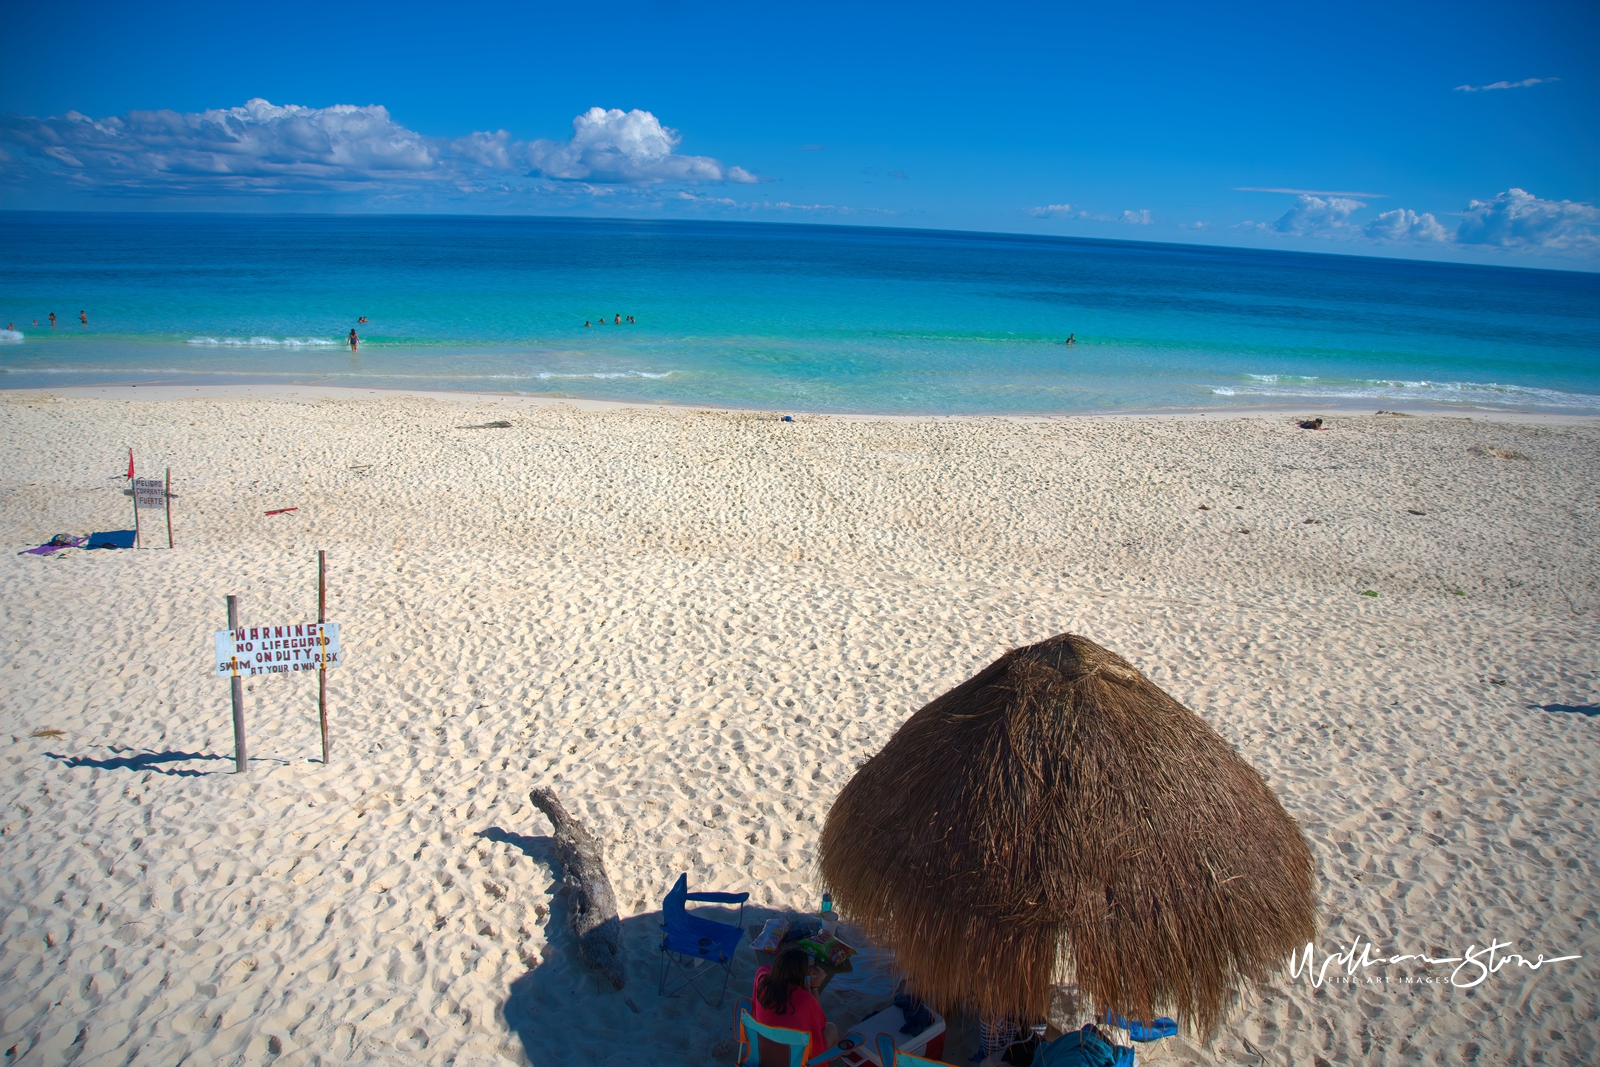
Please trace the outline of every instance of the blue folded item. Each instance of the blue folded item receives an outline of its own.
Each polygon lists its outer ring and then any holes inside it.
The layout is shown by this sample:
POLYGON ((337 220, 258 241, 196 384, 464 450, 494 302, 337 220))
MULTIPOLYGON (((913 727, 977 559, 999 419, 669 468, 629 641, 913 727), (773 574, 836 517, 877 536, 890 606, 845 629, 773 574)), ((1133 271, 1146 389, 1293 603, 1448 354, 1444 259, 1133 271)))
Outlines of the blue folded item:
POLYGON ((134 547, 136 531, 132 530, 95 532, 91 534, 85 547, 89 549, 103 548, 124 549, 130 549, 134 547))
POLYGON ((1109 1013, 1107 1019, 1109 1024, 1128 1031, 1130 1038, 1137 1042, 1149 1042, 1173 1036, 1178 1032, 1177 1023, 1173 1019, 1162 1017, 1150 1022, 1129 1021, 1114 1013, 1109 1013))
POLYGON ((1131 1047, 1114 1045, 1104 1040, 1090 1024, 1080 1030, 1068 1032, 1039 1048, 1033 1061, 1038 1067, 1132 1067, 1135 1062, 1135 1050, 1131 1047))
POLYGON ((905 1020, 900 1032, 908 1035, 918 1034, 927 1029, 932 1023, 932 1013, 920 998, 904 993, 894 996, 893 1005, 901 1010, 905 1020))

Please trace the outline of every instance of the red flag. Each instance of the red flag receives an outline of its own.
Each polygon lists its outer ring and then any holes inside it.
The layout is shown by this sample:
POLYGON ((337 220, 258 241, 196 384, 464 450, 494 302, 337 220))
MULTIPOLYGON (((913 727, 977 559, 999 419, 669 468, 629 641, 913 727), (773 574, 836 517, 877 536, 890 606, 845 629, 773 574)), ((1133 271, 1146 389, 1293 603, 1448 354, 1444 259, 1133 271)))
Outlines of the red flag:
POLYGON ((129 460, 127 477, 130 481, 135 477, 134 456, 130 447, 129 454, 129 460))

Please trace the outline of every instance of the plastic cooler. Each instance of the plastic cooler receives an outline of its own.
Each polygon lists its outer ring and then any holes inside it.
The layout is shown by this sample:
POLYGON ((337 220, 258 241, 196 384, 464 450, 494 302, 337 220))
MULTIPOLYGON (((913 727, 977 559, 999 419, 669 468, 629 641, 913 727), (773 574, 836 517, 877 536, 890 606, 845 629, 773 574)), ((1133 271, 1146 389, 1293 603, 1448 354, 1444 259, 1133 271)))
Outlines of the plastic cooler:
POLYGON ((897 1049, 907 1053, 937 1059, 942 1056, 945 1038, 945 1019, 930 1010, 931 1021, 927 1028, 916 1034, 903 1034, 900 1029, 905 1023, 905 1016, 899 1007, 891 1006, 849 1028, 850 1032, 862 1035, 866 1041, 861 1047, 836 1059, 835 1063, 856 1067, 866 1064, 881 1066, 876 1050, 876 1038, 879 1033, 889 1034, 897 1049))

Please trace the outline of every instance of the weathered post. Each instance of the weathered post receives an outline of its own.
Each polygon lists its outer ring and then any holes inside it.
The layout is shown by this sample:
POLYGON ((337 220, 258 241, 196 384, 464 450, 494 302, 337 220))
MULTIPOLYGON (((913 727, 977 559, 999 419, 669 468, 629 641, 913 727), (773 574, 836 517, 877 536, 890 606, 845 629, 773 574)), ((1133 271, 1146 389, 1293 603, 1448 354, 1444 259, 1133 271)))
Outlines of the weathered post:
MULTIPOLYGON (((245 773, 247 761, 242 679, 238 673, 237 658, 233 665, 234 672, 231 679, 232 710, 235 741, 236 773, 245 773)), ((226 596, 229 630, 237 633, 239 628, 238 617, 237 595, 226 596)))
MULTIPOLYGON (((330 761, 330 753, 326 696, 326 686, 327 678, 325 657, 326 639, 320 638, 324 651, 324 657, 319 663, 319 689, 318 702, 323 764, 327 766, 330 761)), ((325 550, 318 550, 318 624, 326 623, 325 550)))
POLYGON ((173 548, 172 523, 170 509, 170 501, 171 497, 170 488, 170 468, 166 468, 164 499, 164 503, 166 512, 166 520, 169 545, 169 549, 173 548))

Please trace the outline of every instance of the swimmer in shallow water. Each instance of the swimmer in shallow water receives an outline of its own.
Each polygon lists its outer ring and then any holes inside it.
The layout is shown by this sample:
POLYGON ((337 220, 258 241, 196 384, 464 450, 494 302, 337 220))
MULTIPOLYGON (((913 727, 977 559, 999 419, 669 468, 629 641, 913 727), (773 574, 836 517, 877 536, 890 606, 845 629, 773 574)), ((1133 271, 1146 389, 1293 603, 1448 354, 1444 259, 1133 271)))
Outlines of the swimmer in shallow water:
POLYGON ((589 320, 585 320, 584 325, 585 328, 592 328, 592 324, 589 320))
POLYGON ((614 320, 614 324, 622 324, 622 319, 620 315, 621 314, 617 314, 614 320))
POLYGON ((359 338, 355 329, 353 327, 348 336, 348 342, 350 347, 353 351, 357 349, 359 342, 359 338))
POLYGON ((80 310, 80 322, 83 324, 87 324, 87 320, 86 311, 80 310))
POLYGON ((48 313, 48 319, 50 323, 51 329, 55 328, 56 324, 56 316, 54 312, 48 313))
POLYGON ((368 318, 364 316, 358 317, 358 324, 364 324, 368 323, 368 318))

